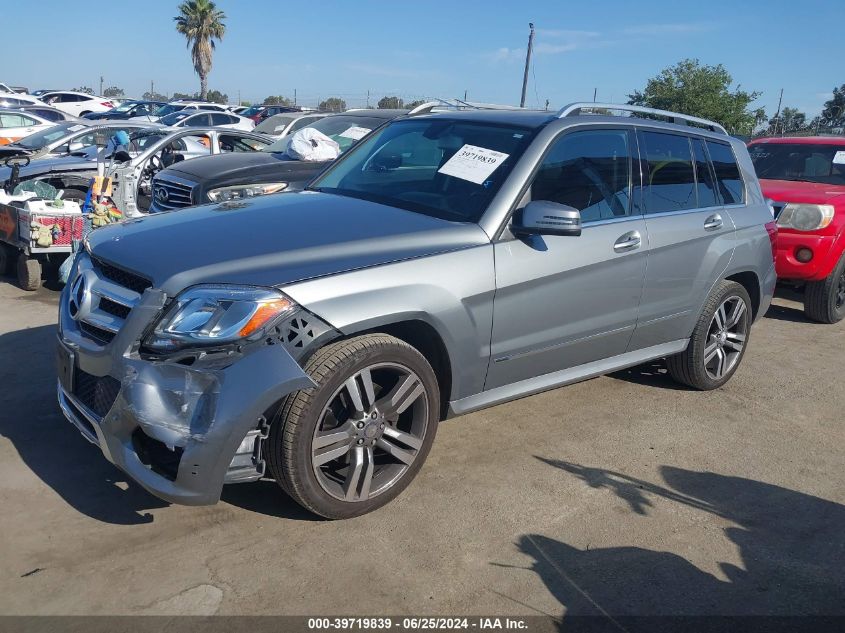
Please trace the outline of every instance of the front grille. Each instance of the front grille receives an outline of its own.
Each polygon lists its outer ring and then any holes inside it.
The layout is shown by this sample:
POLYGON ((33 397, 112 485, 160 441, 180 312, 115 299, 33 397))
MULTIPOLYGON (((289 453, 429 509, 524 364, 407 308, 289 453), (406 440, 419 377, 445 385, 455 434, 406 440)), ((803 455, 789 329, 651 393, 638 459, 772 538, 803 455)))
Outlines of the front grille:
POLYGON ((77 369, 75 376, 75 381, 73 393, 76 399, 87 408, 101 418, 105 416, 113 405, 121 386, 118 380, 110 376, 97 377, 77 369))
POLYGON ((106 297, 101 297, 99 303, 99 308, 105 312, 114 316, 116 316, 122 319, 126 319, 131 311, 130 307, 121 304, 106 297))
POLYGON ((152 194, 156 207, 162 210, 166 210, 178 208, 183 208, 192 205, 192 191, 194 185, 163 178, 155 177, 152 186, 152 194))
POLYGON ((152 287, 152 282, 144 277, 112 265, 99 258, 93 257, 91 259, 95 269, 101 276, 119 285, 130 289, 141 295, 148 288, 152 287))
POLYGON ((83 321, 79 325, 81 331, 91 338, 100 343, 106 344, 111 342, 115 338, 116 334, 83 321))

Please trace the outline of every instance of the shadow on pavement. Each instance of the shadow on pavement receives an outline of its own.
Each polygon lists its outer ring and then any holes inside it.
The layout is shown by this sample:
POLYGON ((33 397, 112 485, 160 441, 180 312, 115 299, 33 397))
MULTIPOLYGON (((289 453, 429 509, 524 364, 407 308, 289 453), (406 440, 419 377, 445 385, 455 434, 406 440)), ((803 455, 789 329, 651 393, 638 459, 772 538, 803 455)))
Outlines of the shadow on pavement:
POLYGON ((608 376, 615 379, 640 385, 646 385, 652 387, 674 390, 688 390, 690 389, 673 380, 669 374, 664 360, 661 359, 632 367, 609 374, 608 376))
POLYGON ((256 482, 224 486, 221 498, 222 501, 246 510, 272 517, 303 521, 321 521, 325 520, 306 510, 287 495, 272 478, 265 478, 256 482))
POLYGON ((147 511, 168 505, 145 491, 104 458, 100 450, 88 442, 63 416, 56 401, 56 375, 54 363, 56 327, 40 326, 0 335, 0 413, 0 434, 10 440, 26 465, 69 504, 79 511, 100 521, 117 524, 151 523, 154 517, 147 511))
POLYGON ((626 546, 582 550, 554 538, 535 534, 523 535, 517 544, 521 551, 534 559, 532 567, 566 611, 562 627, 566 628, 566 617, 585 615, 600 616, 614 622, 614 616, 661 615, 690 616, 713 615, 845 615, 845 506, 782 487, 743 478, 665 466, 660 469, 665 486, 629 477, 621 473, 538 457, 542 461, 577 477, 592 488, 607 489, 626 502, 632 511, 646 520, 657 498, 708 513, 731 523, 722 533, 736 545, 743 566, 719 562, 726 581, 706 572, 676 553, 626 546))

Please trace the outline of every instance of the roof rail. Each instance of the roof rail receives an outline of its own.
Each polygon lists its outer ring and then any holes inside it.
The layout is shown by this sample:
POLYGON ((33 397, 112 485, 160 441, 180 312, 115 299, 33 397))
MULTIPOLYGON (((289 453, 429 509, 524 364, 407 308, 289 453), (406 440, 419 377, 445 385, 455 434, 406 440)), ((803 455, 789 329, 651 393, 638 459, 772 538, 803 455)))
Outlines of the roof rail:
POLYGON ((471 102, 459 99, 448 99, 436 98, 412 109, 408 114, 411 115, 438 111, 457 110, 523 110, 525 109, 512 105, 471 102))
POLYGON ((721 124, 705 119, 664 110, 656 109, 640 106, 590 102, 575 102, 563 107, 558 113, 558 118, 581 115, 583 110, 613 110, 664 117, 677 124, 696 125, 717 133, 728 135, 727 131, 721 124))

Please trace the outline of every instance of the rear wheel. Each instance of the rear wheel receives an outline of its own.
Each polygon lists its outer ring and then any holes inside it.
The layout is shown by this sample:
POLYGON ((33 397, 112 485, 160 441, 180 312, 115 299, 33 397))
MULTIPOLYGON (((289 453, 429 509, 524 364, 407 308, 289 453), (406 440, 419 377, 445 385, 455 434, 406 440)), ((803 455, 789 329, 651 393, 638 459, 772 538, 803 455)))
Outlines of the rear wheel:
POLYGON ((711 390, 722 386, 729 380, 738 368, 746 350, 752 321, 751 302, 748 293, 741 284, 726 280, 719 283, 707 300, 686 350, 680 354, 667 358, 667 365, 670 375, 677 381, 699 390, 711 390))
POLYGON ((384 505, 397 496, 409 485, 427 456, 436 433, 440 409, 437 379, 429 363, 415 348, 392 336, 371 334, 336 343, 319 351, 306 365, 306 371, 317 384, 316 388, 298 392, 288 397, 276 415, 267 442, 270 471, 286 492, 308 510, 330 519, 348 518, 366 513, 384 505))
POLYGON ((828 277, 821 281, 808 282, 805 289, 804 304, 805 314, 811 319, 818 322, 832 324, 841 321, 845 316, 845 254, 844 252, 837 265, 828 277))
POLYGON ((29 256, 22 252, 17 259, 17 276, 19 285, 22 289, 30 291, 37 290, 41 285, 42 268, 40 262, 35 258, 29 256))

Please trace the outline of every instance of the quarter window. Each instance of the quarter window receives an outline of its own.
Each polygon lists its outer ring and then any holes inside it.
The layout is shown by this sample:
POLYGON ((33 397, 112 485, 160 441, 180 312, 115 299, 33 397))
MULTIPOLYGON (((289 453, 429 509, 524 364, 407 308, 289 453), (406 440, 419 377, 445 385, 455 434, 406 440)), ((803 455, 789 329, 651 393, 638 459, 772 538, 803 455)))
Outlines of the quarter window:
POLYGON ((724 204, 743 204, 745 200, 745 188, 734 153, 730 146, 723 143, 708 140, 707 145, 714 167, 717 182, 724 204))
POLYGON ((630 215, 631 162, 629 135, 626 130, 590 130, 567 134, 556 142, 542 163, 531 187, 531 200, 546 200, 573 207, 581 211, 582 222, 587 223, 630 215))
POLYGON ((719 205, 716 192, 715 183, 709 160, 708 160, 703 139, 692 139, 692 143, 695 160, 697 185, 698 207, 705 208, 719 205))
POLYGON ((697 206, 695 178, 689 141, 688 137, 647 131, 641 133, 644 154, 646 159, 646 170, 644 188, 645 211, 649 214, 679 211, 693 209, 697 206))

